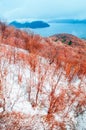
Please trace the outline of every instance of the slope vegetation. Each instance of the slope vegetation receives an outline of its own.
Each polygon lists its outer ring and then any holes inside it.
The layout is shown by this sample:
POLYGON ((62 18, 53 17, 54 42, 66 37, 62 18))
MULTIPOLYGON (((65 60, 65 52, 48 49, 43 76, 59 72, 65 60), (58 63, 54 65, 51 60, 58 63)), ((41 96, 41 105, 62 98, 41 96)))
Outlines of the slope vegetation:
POLYGON ((14 127, 14 130, 45 130, 73 130, 86 129, 85 124, 86 114, 86 43, 82 40, 81 40, 76 37, 71 35, 65 34, 58 35, 47 38, 43 38, 38 35, 29 34, 26 32, 21 31, 10 26, 6 26, 6 25, 0 22, 0 130, 12 130, 14 127), (67 41, 62 42, 62 37, 65 35, 67 41), (67 44, 71 39, 72 44, 67 44), (80 117, 84 117, 82 123, 80 124, 82 118, 80 117), (84 125, 82 126, 83 121, 84 125))

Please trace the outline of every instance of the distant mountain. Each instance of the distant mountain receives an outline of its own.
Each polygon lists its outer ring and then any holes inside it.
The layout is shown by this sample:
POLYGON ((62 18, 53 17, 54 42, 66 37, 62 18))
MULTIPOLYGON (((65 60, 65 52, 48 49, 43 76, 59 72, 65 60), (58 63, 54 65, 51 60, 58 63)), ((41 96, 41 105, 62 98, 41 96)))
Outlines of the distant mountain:
POLYGON ((51 26, 47 23, 43 21, 35 21, 22 23, 16 21, 12 21, 12 22, 8 24, 17 28, 33 28, 31 29, 42 28, 48 27, 51 26))
POLYGON ((75 19, 77 20, 73 19, 55 19, 57 20, 52 20, 48 22, 51 23, 67 23, 74 24, 78 24, 83 23, 81 24, 86 24, 86 19, 82 20, 75 19))

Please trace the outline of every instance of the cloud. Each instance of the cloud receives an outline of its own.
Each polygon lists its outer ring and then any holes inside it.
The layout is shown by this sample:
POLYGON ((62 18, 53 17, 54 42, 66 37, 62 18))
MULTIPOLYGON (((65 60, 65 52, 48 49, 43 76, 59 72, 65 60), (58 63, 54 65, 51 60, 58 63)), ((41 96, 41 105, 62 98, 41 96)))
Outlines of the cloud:
POLYGON ((86 9, 86 4, 85 0, 50 0, 52 1, 48 0, 47 1, 45 0, 35 0, 37 1, 31 0, 14 0, 16 1, 8 0, 1 0, 0 3, 0 16, 4 18, 10 19, 25 18, 86 18, 86 13, 85 15, 86 9))

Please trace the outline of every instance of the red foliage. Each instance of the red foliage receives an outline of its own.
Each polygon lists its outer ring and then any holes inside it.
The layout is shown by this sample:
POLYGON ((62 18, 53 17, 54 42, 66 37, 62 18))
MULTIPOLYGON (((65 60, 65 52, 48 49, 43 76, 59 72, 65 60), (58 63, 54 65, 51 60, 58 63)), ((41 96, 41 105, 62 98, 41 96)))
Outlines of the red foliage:
MULTIPOLYGON (((6 98, 9 99, 9 97, 5 97, 3 93, 3 82, 1 82, 6 80, 5 78, 7 74, 8 73, 7 68, 9 68, 9 64, 17 64, 22 66, 22 68, 26 67, 25 65, 29 66, 31 69, 29 82, 28 80, 27 85, 28 99, 34 110, 37 106, 37 105, 45 107, 45 105, 48 109, 47 115, 45 117, 45 122, 49 125, 48 129, 50 130, 57 129, 66 130, 66 119, 71 120, 69 116, 71 109, 74 109, 74 114, 78 115, 78 113, 80 113, 86 109, 86 94, 85 83, 83 86, 83 80, 86 75, 86 44, 80 40, 75 39, 76 41, 77 40, 74 45, 70 46, 59 41, 57 43, 49 38, 43 38, 37 35, 31 35, 27 33, 6 25, 2 23, 0 23, 0 44, 2 44, 10 45, 10 50, 8 51, 9 47, 2 45, 3 46, 0 45, 0 52, 2 52, 2 55, 0 55, 0 64, 1 64, 1 60, 3 57, 9 59, 5 67, 5 62, 2 67, 1 65, 0 67, 0 98, 3 99, 3 103, 0 103, 0 107, 4 106, 3 107, 3 111, 5 112, 5 108, 6 98), (77 88, 74 84, 72 86, 72 84, 74 77, 78 77, 80 81, 80 83, 77 88), (66 77, 65 78, 64 81, 68 80, 68 84, 66 89, 64 84, 60 85, 58 85, 62 83, 62 76, 66 77), (62 119, 61 121, 57 121, 55 118, 55 114, 59 114, 62 119), (46 85, 46 81, 48 81, 50 86, 49 86, 51 90, 47 90, 46 85), (60 95, 56 94, 56 92, 60 87, 60 95), (24 50, 19 51, 18 52, 18 48, 22 48, 24 50), (33 98, 32 94, 35 93, 34 97, 33 98), (47 99, 48 105, 47 107, 46 101, 47 99), (34 80, 34 75, 36 76, 34 80), (53 76, 57 76, 56 78, 53 76), (77 101, 77 104, 73 104, 76 103, 77 101), (44 60, 45 58, 46 62, 44 60), (76 43, 79 42, 81 43, 76 43), (61 75, 60 73, 61 70, 61 75)), ((24 86, 20 84, 22 84, 24 75, 19 71, 18 76, 17 74, 18 81, 18 85, 20 86, 24 86)), ((14 121, 13 119, 13 124, 11 121, 11 123, 15 129, 16 130, 21 128, 19 124, 19 120, 14 121)), ((8 118, 11 115, 4 113, 0 115, 1 119, 2 119, 1 115, 3 115, 3 121, 5 116, 8 118)), ((13 113, 12 112, 13 116, 16 115, 14 118, 18 117, 19 119, 23 116, 19 116, 13 113)), ((18 100, 19 96, 17 96, 17 98, 14 103, 18 100)), ((11 92, 13 90, 10 90, 10 94, 11 92)), ((33 118, 31 117, 34 121, 34 116, 33 118)), ((11 127, 8 129, 11 130, 11 127)), ((74 42, 74 38, 73 41, 74 42)))

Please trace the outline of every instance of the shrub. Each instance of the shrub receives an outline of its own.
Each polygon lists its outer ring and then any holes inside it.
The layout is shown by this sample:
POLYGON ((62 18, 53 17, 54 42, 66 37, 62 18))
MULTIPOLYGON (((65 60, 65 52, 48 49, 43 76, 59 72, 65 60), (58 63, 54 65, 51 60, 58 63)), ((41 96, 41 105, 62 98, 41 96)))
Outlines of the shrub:
POLYGON ((68 43, 68 45, 71 45, 72 43, 71 39, 68 43))

